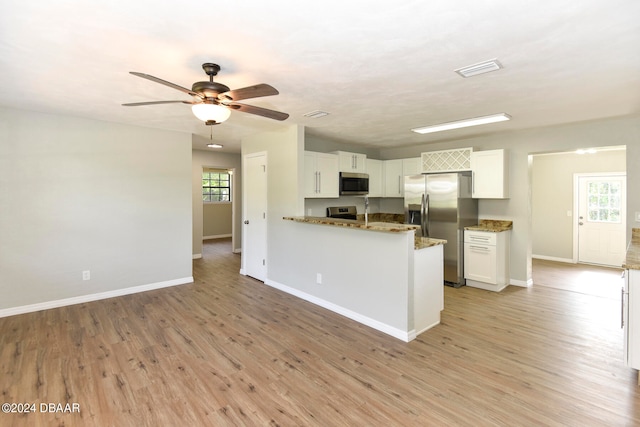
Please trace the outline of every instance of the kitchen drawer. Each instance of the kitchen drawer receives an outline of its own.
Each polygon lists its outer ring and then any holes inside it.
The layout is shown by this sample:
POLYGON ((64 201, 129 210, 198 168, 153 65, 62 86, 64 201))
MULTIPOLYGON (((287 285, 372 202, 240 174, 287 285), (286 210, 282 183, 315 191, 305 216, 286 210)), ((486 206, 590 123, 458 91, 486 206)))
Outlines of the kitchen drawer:
POLYGON ((464 243, 474 243, 478 244, 495 246, 497 241, 497 233, 493 232, 476 231, 470 230, 464 230, 464 243))

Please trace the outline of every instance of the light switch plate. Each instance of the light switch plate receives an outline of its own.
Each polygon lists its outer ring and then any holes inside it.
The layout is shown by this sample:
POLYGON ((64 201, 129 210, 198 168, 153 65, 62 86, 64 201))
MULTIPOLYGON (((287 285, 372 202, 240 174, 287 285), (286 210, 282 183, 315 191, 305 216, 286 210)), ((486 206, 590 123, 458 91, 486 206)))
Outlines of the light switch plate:
POLYGON ((640 212, 635 212, 635 220, 636 222, 640 222, 640 212))

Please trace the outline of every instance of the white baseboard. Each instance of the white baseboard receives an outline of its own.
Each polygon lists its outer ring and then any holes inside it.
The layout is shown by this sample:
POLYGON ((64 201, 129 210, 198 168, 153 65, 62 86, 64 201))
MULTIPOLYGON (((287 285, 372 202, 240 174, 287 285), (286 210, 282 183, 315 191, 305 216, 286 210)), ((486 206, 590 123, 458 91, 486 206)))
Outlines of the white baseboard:
POLYGON ((333 303, 282 284, 269 280, 263 282, 269 286, 295 296, 348 318, 355 321, 392 336, 403 341, 408 342, 414 339, 417 335, 415 330, 408 331, 404 331, 381 322, 358 313, 333 303))
POLYGON ((532 255, 532 258, 537 259, 551 261, 567 263, 575 264, 575 261, 572 259, 563 258, 546 256, 542 255, 532 255))
POLYGON ((196 254, 194 254, 192 255, 192 259, 200 259, 202 258, 202 254, 200 253, 196 254))
POLYGON ((202 240, 207 240, 225 238, 232 237, 232 234, 223 234, 221 235, 216 235, 204 236, 203 235, 202 240))
POLYGON ((22 306, 5 309, 0 310, 0 318, 21 314, 72 305, 110 298, 131 294, 184 284, 193 282, 193 276, 183 278, 160 282, 144 285, 85 295, 57 300, 50 301, 22 306))
POLYGON ((520 280, 510 279, 510 285, 522 287, 529 287, 533 285, 533 279, 529 279, 525 281, 520 280))
POLYGON ((436 326, 440 324, 440 321, 439 321, 429 325, 421 330, 416 332, 415 330, 409 332, 414 335, 413 336, 410 340, 412 340, 416 338, 419 335, 436 326))

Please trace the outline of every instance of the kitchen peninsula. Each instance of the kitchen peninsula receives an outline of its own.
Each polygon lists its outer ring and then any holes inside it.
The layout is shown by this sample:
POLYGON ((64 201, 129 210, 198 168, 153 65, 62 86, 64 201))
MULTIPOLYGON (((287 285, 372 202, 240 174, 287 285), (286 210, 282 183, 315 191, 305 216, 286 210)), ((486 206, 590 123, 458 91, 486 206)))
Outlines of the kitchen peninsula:
POLYGON ((440 322, 440 313, 444 307, 443 270, 443 247, 445 240, 415 237, 415 225, 381 222, 369 222, 321 217, 284 217, 290 235, 296 237, 290 240, 290 276, 295 285, 284 283, 267 283, 273 286, 407 342, 440 322), (294 280, 301 277, 305 280, 294 280))

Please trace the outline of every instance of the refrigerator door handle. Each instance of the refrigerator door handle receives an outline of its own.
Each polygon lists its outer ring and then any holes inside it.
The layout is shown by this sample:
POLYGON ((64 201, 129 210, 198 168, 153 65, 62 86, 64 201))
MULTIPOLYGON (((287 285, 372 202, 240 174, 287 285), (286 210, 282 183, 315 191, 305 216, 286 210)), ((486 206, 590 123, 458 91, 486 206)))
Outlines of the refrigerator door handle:
POLYGON ((429 195, 422 194, 422 206, 421 219, 422 237, 429 237, 429 227, 428 229, 429 223, 429 195))

